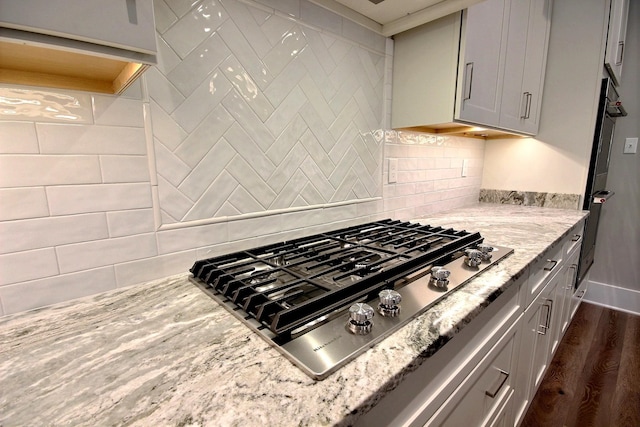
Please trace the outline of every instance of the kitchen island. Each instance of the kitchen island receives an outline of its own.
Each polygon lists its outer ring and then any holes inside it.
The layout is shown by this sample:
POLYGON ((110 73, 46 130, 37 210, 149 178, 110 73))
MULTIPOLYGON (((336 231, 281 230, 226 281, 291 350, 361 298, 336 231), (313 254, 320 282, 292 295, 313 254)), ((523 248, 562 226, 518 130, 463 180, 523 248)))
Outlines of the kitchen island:
POLYGON ((185 274, 32 311, 0 318, 0 425, 4 427, 20 425, 185 425, 214 426, 237 425, 350 425, 401 382, 515 282, 525 269, 543 256, 546 250, 566 237, 573 227, 586 216, 587 212, 506 205, 479 204, 417 220, 422 223, 480 232, 487 242, 516 249, 513 254, 323 381, 312 380, 190 282, 185 274))

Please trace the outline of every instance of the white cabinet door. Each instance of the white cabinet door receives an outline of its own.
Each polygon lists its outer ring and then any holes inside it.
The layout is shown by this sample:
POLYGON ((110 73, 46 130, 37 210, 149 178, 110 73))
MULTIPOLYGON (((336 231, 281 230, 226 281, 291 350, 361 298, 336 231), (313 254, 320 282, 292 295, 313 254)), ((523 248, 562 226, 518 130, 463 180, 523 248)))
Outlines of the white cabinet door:
POLYGON ((563 305, 562 326, 562 333, 564 333, 568 327, 571 321, 573 315, 572 310, 572 298, 574 290, 575 282, 577 278, 579 261, 580 251, 576 250, 567 260, 565 267, 565 280, 563 297, 564 299, 563 305))
MULTIPOLYGON (((519 424, 527 409, 543 376, 548 364, 548 357, 552 335, 551 324, 553 313, 553 301, 550 286, 547 284, 525 311, 522 324, 520 345, 516 370, 514 402, 514 409, 515 425, 519 424)), ((550 284, 556 279, 552 278, 550 284)))
POLYGON ((506 0, 487 0, 474 5, 465 11, 463 27, 463 36, 464 44, 459 65, 459 74, 463 78, 458 83, 461 90, 458 119, 479 125, 497 126, 499 121, 501 87, 504 74, 504 66, 506 47, 506 39, 508 12, 508 4, 506 0))
POLYGON ((609 21, 609 29, 607 39, 607 45, 605 57, 605 65, 616 86, 620 84, 622 72, 628 14, 629 0, 612 0, 611 5, 609 21))
POLYGON ((496 421, 502 418, 510 424, 511 411, 506 408, 513 393, 515 359, 517 351, 520 328, 520 322, 515 322, 500 339, 444 404, 424 426, 453 427, 472 425, 484 426, 495 425, 496 421))
POLYGON ((150 54, 156 54, 155 26, 152 0, 18 0, 0 0, 0 26, 83 41, 150 54))
POLYGON ((536 134, 538 130, 542 93, 544 82, 546 55, 550 26, 551 0, 515 0, 511 2, 504 82, 501 100, 500 127, 530 134, 536 134))

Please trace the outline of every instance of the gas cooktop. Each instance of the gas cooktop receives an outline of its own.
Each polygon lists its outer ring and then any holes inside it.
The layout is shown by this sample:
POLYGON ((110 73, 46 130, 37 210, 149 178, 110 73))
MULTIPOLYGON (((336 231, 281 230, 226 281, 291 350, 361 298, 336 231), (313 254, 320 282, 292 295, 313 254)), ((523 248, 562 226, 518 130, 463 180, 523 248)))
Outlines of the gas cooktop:
POLYGON ((198 261, 191 267, 192 281, 210 296, 270 343, 312 378, 322 379, 401 327, 477 275, 513 252, 511 249, 483 243, 483 238, 477 233, 388 219, 198 261))

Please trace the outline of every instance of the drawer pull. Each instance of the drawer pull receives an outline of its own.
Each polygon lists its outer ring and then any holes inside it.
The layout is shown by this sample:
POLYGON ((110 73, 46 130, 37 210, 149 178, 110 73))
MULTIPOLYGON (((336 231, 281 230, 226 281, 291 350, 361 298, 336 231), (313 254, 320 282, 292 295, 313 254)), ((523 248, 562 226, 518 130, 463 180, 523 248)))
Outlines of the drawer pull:
POLYGON ((580 240, 582 236, 579 234, 575 234, 572 239, 573 242, 576 242, 580 240))
POLYGON ((565 290, 570 290, 574 288, 575 281, 577 280, 577 276, 578 266, 577 264, 572 264, 568 269, 573 271, 573 274, 571 274, 571 279, 567 284, 565 290))
POLYGON ((557 266, 558 262, 559 261, 555 260, 547 259, 547 263, 551 263, 552 264, 549 268, 549 266, 545 266, 544 269, 546 271, 551 271, 557 266))
POLYGON ((503 376, 502 380, 495 391, 493 392, 489 391, 485 391, 485 394, 491 398, 495 398, 495 397, 499 392, 504 385, 509 376, 509 373, 504 371, 500 369, 498 369, 499 372, 501 376, 503 376))
POLYGON ((549 299, 546 299, 547 303, 543 304, 543 307, 547 307, 547 312, 545 318, 545 324, 543 325, 538 325, 540 326, 538 327, 542 329, 542 331, 538 331, 538 329, 536 332, 541 335, 546 335, 547 331, 550 327, 551 316, 553 301, 549 299))

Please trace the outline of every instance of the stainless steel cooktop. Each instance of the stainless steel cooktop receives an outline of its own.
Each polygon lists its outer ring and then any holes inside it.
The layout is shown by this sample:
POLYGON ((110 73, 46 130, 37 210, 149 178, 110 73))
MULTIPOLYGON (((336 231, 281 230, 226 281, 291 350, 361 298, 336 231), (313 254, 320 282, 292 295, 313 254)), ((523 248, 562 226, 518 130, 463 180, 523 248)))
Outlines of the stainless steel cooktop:
POLYGON ((245 324, 258 333, 306 373, 317 380, 324 378, 401 327, 474 277, 513 252, 510 248, 484 244, 480 234, 400 221, 384 220, 198 261, 191 268, 193 282, 245 324))

